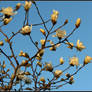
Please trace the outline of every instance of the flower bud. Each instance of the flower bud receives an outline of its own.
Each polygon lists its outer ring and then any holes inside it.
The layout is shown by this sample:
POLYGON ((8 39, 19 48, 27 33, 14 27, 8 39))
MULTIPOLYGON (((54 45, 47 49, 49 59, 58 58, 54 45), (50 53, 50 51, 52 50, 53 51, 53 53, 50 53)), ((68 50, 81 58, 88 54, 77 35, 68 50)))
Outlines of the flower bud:
POLYGON ((47 71, 48 71, 52 72, 53 70, 52 64, 48 63, 45 65, 46 72, 47 71))
POLYGON ((64 23, 65 24, 69 23, 68 22, 68 19, 66 19, 64 23))
POLYGON ((21 3, 17 3, 16 8, 17 11, 21 6, 21 3))
POLYGON ((32 4, 31 1, 27 2, 29 1, 25 1, 25 3, 24 7, 25 11, 28 11, 30 8, 32 4))
POLYGON ((78 18, 75 25, 77 29, 80 25, 81 21, 81 20, 82 19, 78 18))
POLYGON ((62 74, 63 72, 61 70, 57 70, 54 72, 54 76, 57 78, 59 78, 62 74))
POLYGON ((42 67, 41 61, 40 63, 38 60, 37 65, 40 65, 38 66, 42 67))
POLYGON ((40 28, 40 33, 41 31, 43 35, 46 35, 45 30, 41 29, 40 28))
POLYGON ((45 80, 43 76, 42 78, 41 76, 40 81, 45 82, 45 80))
POLYGON ((22 56, 23 55, 23 51, 21 50, 19 54, 19 56, 22 56))
POLYGON ((4 24, 5 25, 6 25, 12 20, 12 16, 11 18, 6 18, 3 20, 4 24))
POLYGON ((60 64, 63 64, 64 62, 63 58, 61 56, 60 60, 60 64))
POLYGON ((92 57, 88 56, 86 56, 84 60, 84 65, 85 65, 91 62, 92 58, 92 57))
POLYGON ((45 40, 43 39, 40 40, 41 45, 44 45, 45 44, 45 40))
POLYGON ((13 78, 15 77, 13 73, 11 76, 11 79, 15 79, 13 78))
POLYGON ((69 78, 71 76, 69 75, 71 74, 67 73, 64 75, 69 78))
POLYGON ((54 10, 53 9, 53 14, 59 15, 58 14, 60 13, 58 11, 54 10))
POLYGON ((25 66, 26 65, 28 64, 28 60, 23 60, 21 64, 25 66))
POLYGON ((23 53, 22 55, 27 58, 29 58, 29 55, 27 53, 23 53))
POLYGON ((56 24, 58 16, 54 14, 51 15, 51 20, 54 26, 55 23, 56 24))
POLYGON ((74 78, 72 75, 70 78, 70 80, 71 82, 74 78))
POLYGON ((3 67, 4 68, 7 66, 4 64, 3 67))
POLYGON ((4 45, 3 41, 0 41, 0 46, 3 46, 4 45))
POLYGON ((9 69, 8 68, 6 72, 9 72, 11 70, 9 69))
POLYGON ((54 26, 56 24, 58 17, 59 12, 55 10, 53 10, 53 14, 51 16, 51 20, 54 26))
POLYGON ((49 48, 51 51, 56 51, 56 46, 53 46, 49 48))

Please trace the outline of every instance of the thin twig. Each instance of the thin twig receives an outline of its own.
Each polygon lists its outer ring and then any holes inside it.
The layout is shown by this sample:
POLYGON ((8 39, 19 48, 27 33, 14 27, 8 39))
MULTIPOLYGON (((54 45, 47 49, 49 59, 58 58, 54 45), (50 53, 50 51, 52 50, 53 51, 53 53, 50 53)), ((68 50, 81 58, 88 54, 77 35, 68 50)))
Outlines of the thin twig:
POLYGON ((40 17, 44 25, 44 27, 48 33, 48 30, 43 19, 37 6, 35 2, 34 4, 37 10, 38 14, 40 17))

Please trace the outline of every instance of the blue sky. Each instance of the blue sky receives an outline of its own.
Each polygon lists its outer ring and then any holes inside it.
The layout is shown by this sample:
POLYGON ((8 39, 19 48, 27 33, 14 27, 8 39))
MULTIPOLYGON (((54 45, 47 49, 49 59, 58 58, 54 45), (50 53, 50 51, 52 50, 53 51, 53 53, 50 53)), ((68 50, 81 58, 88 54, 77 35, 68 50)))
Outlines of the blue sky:
MULTIPOLYGON (((44 19, 47 20, 49 19, 53 9, 59 11, 59 16, 58 21, 54 29, 53 30, 63 23, 66 20, 64 19, 68 19, 69 21, 69 22, 66 26, 61 29, 66 29, 67 34, 71 32, 75 26, 75 23, 77 18, 81 18, 81 24, 80 26, 69 39, 69 41, 74 43, 76 46, 76 41, 79 39, 86 47, 86 49, 81 52, 76 51, 76 49, 71 50, 66 47, 68 46, 65 45, 63 45, 59 48, 58 48, 56 52, 52 52, 48 50, 47 49, 44 57, 44 61, 41 62, 48 61, 52 61, 52 64, 56 65, 55 64, 59 63, 59 59, 62 55, 63 58, 64 56, 65 62, 64 66, 66 66, 69 60, 69 58, 75 55, 80 58, 79 59, 80 64, 82 64, 85 56, 87 55, 92 56, 92 46, 91 42, 92 38, 92 11, 91 13, 92 7, 92 2, 90 1, 53 1, 38 1, 37 4, 39 8, 41 14, 44 19), (54 59, 53 57, 54 55, 54 59)), ((77 90, 75 91, 84 90, 92 90, 92 63, 90 63, 80 71, 78 73, 74 78, 75 78, 75 83, 72 85, 66 85, 59 89, 64 91, 67 90, 77 90)), ((34 47, 31 42, 30 42, 28 37, 24 37, 23 35, 19 34, 13 40, 13 46, 16 55, 19 54, 20 50, 26 51, 27 52, 31 55, 33 55, 33 53, 35 53, 34 47)), ((24 16, 24 11, 22 6, 21 8, 18 12, 18 13, 11 22, 8 26, 3 27, 4 32, 8 34, 10 36, 12 31, 15 32, 22 27, 24 16)), ((33 4, 30 10, 30 14, 29 21, 30 19, 30 24, 33 24, 41 22, 41 21, 38 15, 34 6, 33 4)), ((43 26, 32 27, 32 36, 35 41, 39 41, 43 37, 39 31, 40 28, 43 28, 43 26)), ((0 10, 2 6, 3 7, 7 7, 9 6, 14 7, 17 2, 18 1, 0 1, 0 10)), ((4 47, 1 47, 6 51, 4 52, 9 53, 9 49, 7 49, 7 43, 5 43, 4 47)), ((0 40, 4 40, 3 36, 0 33, 0 40)), ((0 59, 1 61, 5 59, 4 58, 3 55, 0 59)), ((49 29, 51 27, 49 23, 48 25, 47 25, 49 29)), ((23 59, 17 58, 21 61, 23 59)), ((63 69, 61 66, 59 69, 63 69)), ((24 3, 22 0, 21 3, 24 3)), ((54 37, 53 39, 55 39, 54 37)))

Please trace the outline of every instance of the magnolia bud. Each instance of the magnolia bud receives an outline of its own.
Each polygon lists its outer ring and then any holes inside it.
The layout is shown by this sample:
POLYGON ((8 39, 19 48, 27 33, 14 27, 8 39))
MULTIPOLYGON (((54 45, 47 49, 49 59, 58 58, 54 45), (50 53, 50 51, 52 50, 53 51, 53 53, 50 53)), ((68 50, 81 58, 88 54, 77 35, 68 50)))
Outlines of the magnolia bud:
POLYGON ((82 19, 78 18, 75 25, 77 29, 80 25, 81 21, 81 20, 82 19))
POLYGON ((6 25, 13 19, 11 18, 6 18, 2 21, 4 21, 4 25, 6 25))
POLYGON ((20 8, 21 4, 22 3, 17 3, 16 7, 16 11, 17 10, 20 8))
POLYGON ((46 35, 45 30, 41 29, 40 28, 40 32, 41 32, 44 34, 42 35, 46 35))
POLYGON ((60 60, 60 64, 63 64, 64 62, 63 58, 61 56, 60 60))
POLYGON ((71 82, 74 78, 72 75, 70 78, 70 80, 71 82))
POLYGON ((91 62, 92 58, 92 57, 88 56, 86 56, 84 60, 84 65, 85 65, 91 62))
POLYGON ((0 41, 0 46, 3 46, 4 45, 3 41, 0 41))
POLYGON ((40 81, 45 82, 45 80, 43 76, 42 78, 41 76, 40 81))

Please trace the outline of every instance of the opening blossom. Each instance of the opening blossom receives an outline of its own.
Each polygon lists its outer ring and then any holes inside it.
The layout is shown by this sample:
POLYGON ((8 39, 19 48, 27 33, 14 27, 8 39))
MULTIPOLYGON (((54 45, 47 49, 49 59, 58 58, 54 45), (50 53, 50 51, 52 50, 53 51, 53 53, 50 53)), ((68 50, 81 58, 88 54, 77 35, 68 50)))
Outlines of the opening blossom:
POLYGON ((71 58, 70 59, 69 65, 70 64, 72 66, 76 65, 77 67, 79 65, 79 61, 77 57, 75 56, 71 58))
POLYGON ((46 63, 45 67, 46 71, 50 71, 51 73, 53 71, 53 67, 51 63, 46 63))
POLYGON ((85 47, 82 42, 79 41, 81 40, 77 40, 77 46, 76 47, 78 51, 83 51, 81 50, 85 49, 85 47))
POLYGON ((4 21, 4 25, 6 25, 12 20, 12 16, 11 18, 4 18, 3 23, 4 21))
POLYGON ((63 30, 58 29, 56 32, 56 35, 52 35, 52 37, 58 37, 59 41, 60 40, 65 37, 66 33, 66 32, 67 31, 63 30))
POLYGON ((92 59, 92 57, 88 56, 86 56, 84 60, 84 65, 90 63, 92 59))
POLYGON ((0 12, 4 14, 4 15, 11 16, 16 14, 16 12, 15 14, 12 8, 13 7, 8 7, 6 8, 2 8, 2 10, 0 10, 0 12))
POLYGON ((31 8, 32 2, 30 1, 25 1, 24 7, 25 11, 27 11, 31 8))
POLYGON ((25 26, 21 29, 20 33, 24 35, 29 35, 30 34, 32 29, 32 25, 30 26, 27 25, 25 26))
POLYGON ((54 26, 55 23, 56 24, 58 18, 59 12, 55 10, 53 10, 53 14, 51 16, 51 20, 54 26))

